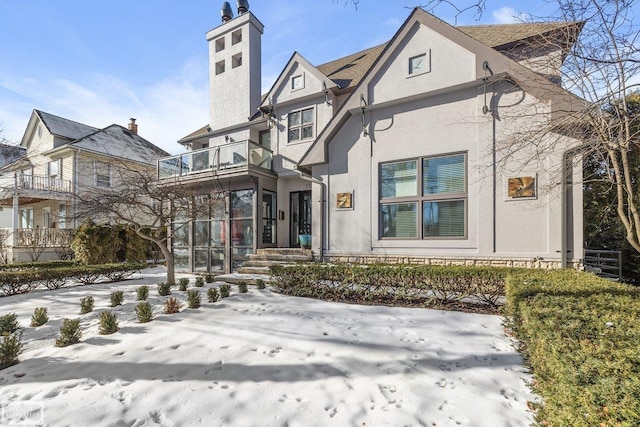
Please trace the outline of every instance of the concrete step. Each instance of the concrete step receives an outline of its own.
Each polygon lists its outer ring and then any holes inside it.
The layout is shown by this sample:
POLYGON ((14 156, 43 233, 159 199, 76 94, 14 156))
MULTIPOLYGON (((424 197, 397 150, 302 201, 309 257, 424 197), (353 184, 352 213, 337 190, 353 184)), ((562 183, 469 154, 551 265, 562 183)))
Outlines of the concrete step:
POLYGON ((312 252, 310 249, 292 248, 265 248, 261 249, 257 249, 257 255, 266 254, 290 255, 300 255, 305 256, 312 257, 312 252))
POLYGON ((288 261, 284 261, 262 260, 257 260, 251 259, 247 261, 245 261, 244 266, 247 267, 268 267, 272 265, 283 264, 291 264, 295 262, 288 261))
POLYGON ((246 266, 245 264, 245 266, 238 269, 238 273, 241 274, 264 274, 268 275, 269 273, 269 268, 267 267, 254 267, 246 266))
POLYGON ((263 261, 270 262, 268 261, 279 262, 311 262, 313 258, 308 256, 302 255, 292 255, 270 254, 251 254, 248 258, 252 261, 263 261))

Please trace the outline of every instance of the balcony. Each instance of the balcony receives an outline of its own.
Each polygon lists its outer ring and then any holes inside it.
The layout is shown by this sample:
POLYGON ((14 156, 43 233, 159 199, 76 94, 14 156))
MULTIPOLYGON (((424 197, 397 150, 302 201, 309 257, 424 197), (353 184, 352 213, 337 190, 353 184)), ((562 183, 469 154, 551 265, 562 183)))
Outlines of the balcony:
POLYGON ((17 173, 9 175, 9 174, 0 176, 0 190, 5 191, 17 191, 21 194, 29 193, 35 196, 41 196, 45 193, 73 193, 73 184, 71 181, 45 176, 26 175, 17 173))
POLYGON ((175 156, 159 159, 158 164, 158 179, 193 176, 207 172, 222 173, 229 173, 240 172, 251 167, 259 168, 271 172, 273 155, 271 151, 251 141, 246 140, 198 150, 175 156))

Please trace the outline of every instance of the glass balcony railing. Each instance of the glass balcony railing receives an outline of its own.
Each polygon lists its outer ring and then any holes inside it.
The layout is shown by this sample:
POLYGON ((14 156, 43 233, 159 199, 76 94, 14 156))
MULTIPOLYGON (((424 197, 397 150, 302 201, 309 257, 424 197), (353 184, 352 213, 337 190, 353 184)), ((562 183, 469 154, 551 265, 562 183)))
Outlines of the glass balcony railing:
POLYGON ((273 155, 270 150, 251 141, 246 140, 194 151, 187 153, 158 160, 158 175, 160 179, 184 176, 210 171, 219 171, 242 167, 253 166, 271 170, 273 155))

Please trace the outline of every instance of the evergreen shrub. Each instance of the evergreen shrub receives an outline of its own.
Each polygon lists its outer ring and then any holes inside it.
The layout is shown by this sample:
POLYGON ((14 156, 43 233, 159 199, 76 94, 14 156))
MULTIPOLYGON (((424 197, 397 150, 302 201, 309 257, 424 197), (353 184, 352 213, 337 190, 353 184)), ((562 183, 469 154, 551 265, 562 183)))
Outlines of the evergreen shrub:
POLYGON ((136 289, 137 301, 145 301, 148 297, 149 291, 149 287, 146 285, 142 285, 136 289))
POLYGON ((12 334, 19 329, 19 324, 16 313, 11 313, 6 315, 0 316, 0 336, 12 334))
POLYGON ((217 302, 219 298, 219 293, 217 289, 215 288, 209 288, 207 291, 208 302, 210 303, 217 302))
POLYGON ((81 304, 81 314, 86 314, 92 312, 94 307, 94 299, 91 295, 87 297, 81 298, 80 302, 81 304))
POLYGON ((220 297, 223 298, 229 297, 231 288, 229 284, 221 284, 219 287, 219 289, 220 297))
POLYGON ((166 300, 165 305, 165 313, 168 314, 172 314, 177 313, 179 312, 182 305, 177 298, 173 297, 170 297, 166 300))
POLYGON ((124 296, 124 295, 123 291, 115 291, 110 294, 110 301, 111 307, 115 307, 123 304, 124 296))
POLYGON ((161 283, 157 285, 158 294, 161 296, 166 296, 171 295, 171 285, 167 283, 161 283))
POLYGON ((201 300, 200 291, 195 289, 187 291, 187 299, 188 307, 194 309, 200 308, 201 304, 201 300))
POLYGON ((241 280, 238 284, 238 287, 239 293, 247 293, 248 291, 248 286, 246 282, 242 281, 241 280))
POLYGON ((22 351, 23 347, 22 340, 22 331, 17 331, 10 334, 6 334, 1 338, 2 342, 0 345, 0 370, 10 367, 19 363, 19 355, 22 351))
POLYGON ((99 320, 99 334, 104 335, 109 335, 115 333, 119 328, 118 324, 117 315, 110 311, 104 311, 100 313, 99 320))
POLYGON ((31 319, 31 326, 34 327, 38 327, 43 325, 48 322, 49 319, 47 309, 46 307, 39 307, 35 309, 31 319))
POLYGON ((153 320, 154 316, 153 311, 151 305, 147 302, 142 302, 137 304, 135 308, 136 315, 139 323, 147 323, 153 320))
POLYGON ((59 335, 55 341, 55 346, 60 347, 65 347, 79 342, 82 336, 80 328, 80 319, 70 319, 64 318, 61 326, 59 335))

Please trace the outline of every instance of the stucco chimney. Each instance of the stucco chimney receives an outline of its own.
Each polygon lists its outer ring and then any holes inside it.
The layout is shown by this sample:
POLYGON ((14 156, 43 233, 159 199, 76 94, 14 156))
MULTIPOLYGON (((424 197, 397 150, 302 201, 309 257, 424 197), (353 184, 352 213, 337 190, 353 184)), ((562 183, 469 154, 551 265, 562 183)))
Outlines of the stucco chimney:
POLYGON ((130 118, 130 123, 128 124, 128 128, 132 133, 137 135, 138 131, 138 125, 134 122, 136 122, 136 119, 134 118, 130 118))

